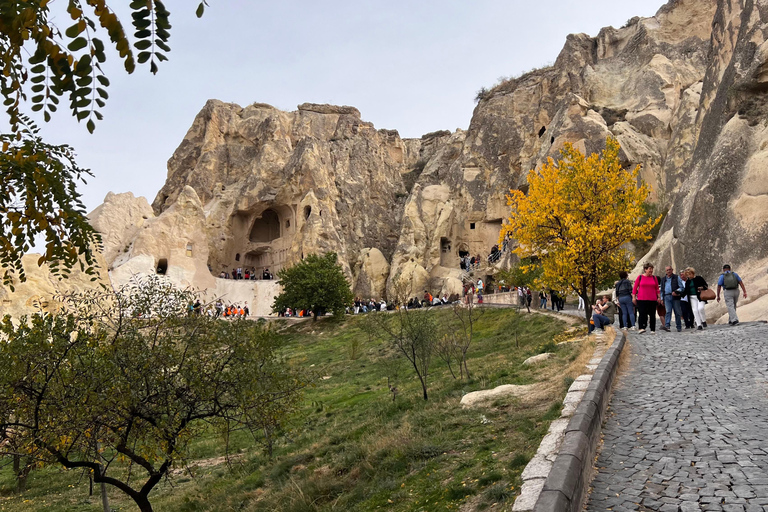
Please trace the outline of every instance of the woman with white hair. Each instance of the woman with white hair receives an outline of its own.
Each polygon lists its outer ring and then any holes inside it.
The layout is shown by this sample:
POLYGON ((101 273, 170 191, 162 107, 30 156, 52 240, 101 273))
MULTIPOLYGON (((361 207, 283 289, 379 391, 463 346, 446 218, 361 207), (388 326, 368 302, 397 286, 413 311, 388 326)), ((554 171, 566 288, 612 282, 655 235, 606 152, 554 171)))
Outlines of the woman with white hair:
POLYGON ((701 301, 701 291, 708 289, 708 285, 702 276, 696 276, 695 269, 691 267, 686 268, 687 278, 685 286, 685 291, 688 296, 696 325, 697 330, 702 330, 707 327, 705 311, 705 307, 706 301, 701 301))

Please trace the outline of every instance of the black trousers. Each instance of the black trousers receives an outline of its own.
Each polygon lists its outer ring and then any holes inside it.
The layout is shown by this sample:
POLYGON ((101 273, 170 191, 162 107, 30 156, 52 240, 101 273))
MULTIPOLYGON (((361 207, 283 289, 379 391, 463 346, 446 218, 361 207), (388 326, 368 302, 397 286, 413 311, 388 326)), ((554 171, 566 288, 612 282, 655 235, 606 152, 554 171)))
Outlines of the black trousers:
POLYGON ((690 302, 688 301, 681 301, 681 306, 683 319, 685 323, 685 326, 689 328, 693 328, 695 320, 694 317, 690 302))
POLYGON ((656 322, 656 307, 657 301, 653 300, 637 300, 637 308, 639 311, 639 316, 638 329, 645 329, 650 322, 650 330, 655 332, 656 322))

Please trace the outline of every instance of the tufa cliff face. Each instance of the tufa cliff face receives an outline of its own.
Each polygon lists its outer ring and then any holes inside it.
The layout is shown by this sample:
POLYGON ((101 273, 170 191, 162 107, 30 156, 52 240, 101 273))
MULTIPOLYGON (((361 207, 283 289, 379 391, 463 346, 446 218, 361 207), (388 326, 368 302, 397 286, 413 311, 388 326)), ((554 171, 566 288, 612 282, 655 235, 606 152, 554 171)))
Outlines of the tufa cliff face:
MULTIPOLYGON (((106 254, 115 277, 124 265, 153 269, 164 253, 169 274, 182 267, 186 281, 209 288, 208 279, 238 267, 276 270, 296 262, 308 253, 335 251, 358 294, 371 297, 458 292, 465 276, 459 269, 459 255, 480 255, 485 261, 507 213, 505 192, 525 184, 525 176, 570 141, 586 153, 602 150, 607 135, 620 140, 626 165, 642 165, 642 178, 653 187, 653 200, 668 211, 659 239, 649 255, 657 264, 694 265, 711 279, 725 257, 733 266, 752 265, 765 255, 768 204, 765 174, 766 118, 768 1, 750 1, 741 6, 725 0, 672 0, 652 18, 633 18, 623 29, 605 28, 596 36, 570 35, 554 65, 503 83, 482 94, 467 131, 437 132, 418 139, 402 139, 396 131, 374 129, 353 107, 305 104, 288 113, 261 103, 243 107, 212 100, 206 104, 168 164, 168 179, 153 203, 150 227, 140 228, 127 219, 98 228, 125 247, 106 254), (169 251, 174 241, 138 243, 144 230, 147 240, 186 222, 190 225, 179 231, 185 250, 169 251)), ((481 275, 492 275, 495 269, 484 264, 481 275)), ((511 262, 507 253, 496 266, 511 262)))

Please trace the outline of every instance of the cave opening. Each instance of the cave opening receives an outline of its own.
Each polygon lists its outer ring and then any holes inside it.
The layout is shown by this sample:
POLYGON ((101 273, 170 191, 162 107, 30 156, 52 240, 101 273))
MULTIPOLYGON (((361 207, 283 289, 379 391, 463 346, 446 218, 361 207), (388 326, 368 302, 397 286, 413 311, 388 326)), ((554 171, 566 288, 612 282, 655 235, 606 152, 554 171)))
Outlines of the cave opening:
POLYGON ((280 237, 280 222, 279 215, 273 209, 266 209, 259 218, 255 219, 250 232, 249 238, 251 242, 263 243, 272 241, 280 237))

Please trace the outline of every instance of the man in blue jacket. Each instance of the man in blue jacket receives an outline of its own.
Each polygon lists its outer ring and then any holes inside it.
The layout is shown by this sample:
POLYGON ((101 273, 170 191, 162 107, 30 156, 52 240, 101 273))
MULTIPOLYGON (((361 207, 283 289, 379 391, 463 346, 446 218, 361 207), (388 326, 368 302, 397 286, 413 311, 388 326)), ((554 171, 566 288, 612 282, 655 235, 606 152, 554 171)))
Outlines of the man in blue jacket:
POLYGON ((674 310, 677 330, 679 333, 682 329, 682 311, 680 301, 683 295, 682 284, 671 266, 666 266, 665 271, 665 275, 660 278, 660 288, 661 294, 666 310, 665 322, 662 329, 669 332, 670 328, 672 313, 674 310))

